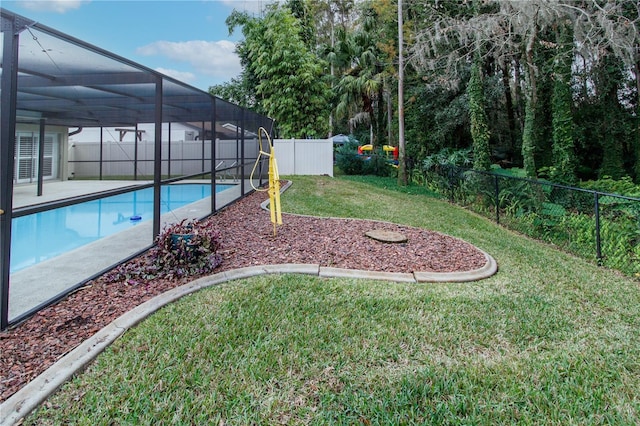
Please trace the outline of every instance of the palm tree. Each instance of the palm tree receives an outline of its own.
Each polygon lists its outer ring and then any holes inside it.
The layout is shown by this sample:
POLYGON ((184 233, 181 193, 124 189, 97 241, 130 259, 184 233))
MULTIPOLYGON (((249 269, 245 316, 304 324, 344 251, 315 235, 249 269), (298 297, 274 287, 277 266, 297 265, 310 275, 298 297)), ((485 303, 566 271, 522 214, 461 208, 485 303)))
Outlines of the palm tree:
POLYGON ((338 97, 335 110, 337 118, 347 118, 351 132, 357 125, 364 124, 369 126, 371 144, 379 143, 383 122, 382 117, 384 113, 384 83, 386 75, 384 67, 380 60, 382 55, 377 46, 374 30, 375 16, 372 10, 365 10, 364 18, 359 27, 353 32, 338 29, 337 39, 329 58, 336 68, 344 70, 342 76, 334 87, 338 97))

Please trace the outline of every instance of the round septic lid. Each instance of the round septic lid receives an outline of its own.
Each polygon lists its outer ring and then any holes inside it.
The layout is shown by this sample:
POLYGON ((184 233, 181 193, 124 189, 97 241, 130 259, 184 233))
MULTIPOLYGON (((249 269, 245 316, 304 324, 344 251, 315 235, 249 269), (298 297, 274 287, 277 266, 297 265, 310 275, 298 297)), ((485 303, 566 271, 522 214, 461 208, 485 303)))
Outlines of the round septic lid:
POLYGON ((405 235, 398 232, 385 230, 373 230, 365 232, 365 235, 370 238, 374 239, 378 241, 390 243, 400 243, 407 242, 408 239, 405 235))

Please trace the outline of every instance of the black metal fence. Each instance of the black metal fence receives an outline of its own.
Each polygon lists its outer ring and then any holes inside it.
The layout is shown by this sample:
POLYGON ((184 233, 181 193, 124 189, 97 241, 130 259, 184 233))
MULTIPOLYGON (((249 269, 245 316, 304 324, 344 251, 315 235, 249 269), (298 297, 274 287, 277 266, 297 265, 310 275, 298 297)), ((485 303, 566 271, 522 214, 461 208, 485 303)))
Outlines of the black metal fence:
POLYGON ((596 262, 600 265, 619 270, 630 276, 640 278, 640 199, 636 198, 573 187, 542 181, 448 166, 439 166, 423 176, 425 184, 430 189, 447 197, 450 201, 485 216, 510 229, 553 244, 567 251, 596 262))

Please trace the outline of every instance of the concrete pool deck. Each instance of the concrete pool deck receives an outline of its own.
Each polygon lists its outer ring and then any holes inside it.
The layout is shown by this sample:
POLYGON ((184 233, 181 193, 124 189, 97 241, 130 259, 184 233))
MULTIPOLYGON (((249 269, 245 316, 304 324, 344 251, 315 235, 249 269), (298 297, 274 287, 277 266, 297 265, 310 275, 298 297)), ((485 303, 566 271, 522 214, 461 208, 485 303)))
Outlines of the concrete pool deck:
MULTIPOLYGON (((56 257, 11 274, 9 294, 9 320, 12 320, 58 295, 73 286, 150 246, 153 242, 152 221, 145 221, 128 230, 111 235, 56 257)), ((112 189, 142 185, 150 182, 144 181, 61 181, 44 184, 43 196, 37 197, 35 185, 26 185, 16 186, 14 190, 14 209, 112 189)), ((162 215, 160 224, 174 223, 184 219, 197 219, 210 215, 210 196, 196 202, 162 215)), ((240 197, 240 184, 234 187, 216 194, 216 207, 219 209, 240 197)), ((245 180, 245 191, 252 189, 249 182, 245 180)), ((183 183, 203 183, 208 181, 184 181, 183 183)), ((219 182, 227 185, 234 182, 219 182)))

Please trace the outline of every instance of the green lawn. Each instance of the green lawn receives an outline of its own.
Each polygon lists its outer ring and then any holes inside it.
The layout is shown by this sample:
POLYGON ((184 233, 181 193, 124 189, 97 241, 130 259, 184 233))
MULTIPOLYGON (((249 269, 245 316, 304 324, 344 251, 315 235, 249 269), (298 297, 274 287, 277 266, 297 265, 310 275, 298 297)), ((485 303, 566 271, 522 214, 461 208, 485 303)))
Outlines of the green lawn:
POLYGON ((25 424, 380 424, 542 424, 571 425, 600 424, 635 425, 640 423, 640 285, 632 280, 503 229, 489 221, 414 188, 397 190, 389 179, 293 177, 294 184, 282 197, 284 211, 327 216, 344 216, 379 219, 436 230, 467 240, 495 257, 501 270, 494 277, 475 283, 409 284, 289 275, 259 277, 228 283, 193 294, 161 310, 117 341, 92 366, 46 402, 25 424))

